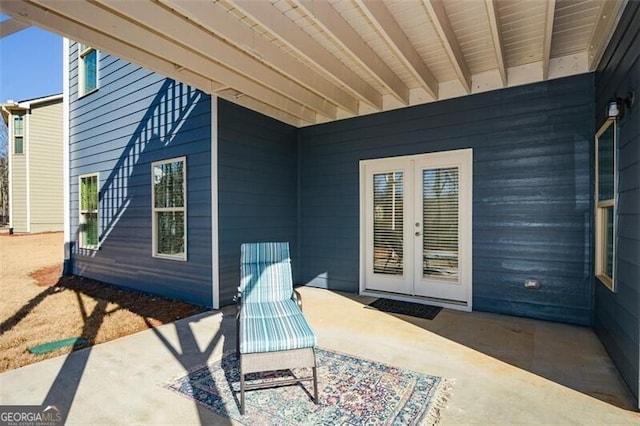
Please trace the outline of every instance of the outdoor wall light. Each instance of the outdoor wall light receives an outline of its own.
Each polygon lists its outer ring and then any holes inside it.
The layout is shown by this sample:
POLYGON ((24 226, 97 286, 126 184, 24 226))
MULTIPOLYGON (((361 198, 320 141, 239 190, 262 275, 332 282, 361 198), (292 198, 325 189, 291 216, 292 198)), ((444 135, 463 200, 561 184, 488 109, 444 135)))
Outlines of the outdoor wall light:
POLYGON ((609 100, 607 104, 607 118, 622 118, 626 109, 630 109, 633 105, 635 100, 635 92, 630 90, 625 98, 616 97, 609 100))

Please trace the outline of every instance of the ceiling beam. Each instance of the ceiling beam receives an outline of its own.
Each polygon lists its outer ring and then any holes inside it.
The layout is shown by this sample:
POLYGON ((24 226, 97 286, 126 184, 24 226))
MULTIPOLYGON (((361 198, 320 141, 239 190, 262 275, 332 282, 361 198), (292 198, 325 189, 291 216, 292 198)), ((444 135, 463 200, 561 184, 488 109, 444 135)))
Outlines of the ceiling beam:
POLYGON ((499 17, 498 14, 497 0, 485 0, 489 22, 490 31, 493 40, 494 48, 498 70, 500 75, 503 87, 508 86, 507 73, 504 55, 503 43, 499 17))
POLYGON ((426 65, 400 26, 384 4, 383 2, 374 0, 355 0, 361 9, 370 20, 380 34, 409 71, 417 80, 425 91, 431 95, 434 99, 438 99, 438 81, 426 65))
MULTIPOLYGON (((293 83, 286 77, 259 61, 209 33, 178 15, 152 1, 95 0, 106 8, 119 14, 127 19, 152 31, 158 32, 173 43, 179 44, 221 64, 252 79, 256 76, 260 76, 260 83, 285 96, 331 119, 335 119, 337 115, 337 107, 317 94, 293 83)), ((243 87, 235 87, 244 93, 243 87)))
POLYGON ((627 4, 627 0, 620 1, 604 1, 600 3, 600 9, 598 13, 598 17, 593 29, 591 36, 588 50, 589 70, 593 70, 598 66, 609 40, 619 21, 622 12, 627 4))
MULTIPOLYGON (((107 11, 91 3, 82 3, 82 8, 74 2, 51 0, 35 0, 34 2, 51 11, 61 15, 73 21, 86 23, 100 32, 120 37, 144 51, 160 57, 169 57, 179 66, 211 79, 215 78, 218 82, 238 90, 306 121, 315 122, 315 111, 249 78, 235 72, 211 60, 168 40, 160 35, 145 29, 107 11)), ((116 50, 115 55, 120 56, 116 50)))
POLYGON ((471 93, 471 74, 452 27, 442 0, 425 0, 424 5, 441 40, 451 62, 455 70, 459 80, 467 93, 471 93))
POLYGON ((11 18, 0 22, 0 38, 2 38, 12 34, 20 31, 31 26, 30 24, 22 22, 14 18, 11 18))
POLYGON ((360 36, 348 22, 336 11, 332 5, 325 0, 297 0, 297 4, 327 33, 332 37, 334 41, 351 54, 354 59, 383 85, 404 105, 409 105, 409 90, 405 84, 364 40, 360 36))
POLYGON ((142 66, 153 71, 188 84, 210 94, 222 87, 219 83, 187 70, 179 70, 175 63, 153 55, 105 34, 98 32, 93 28, 75 22, 36 6, 20 1, 11 1, 9 2, 0 2, 0 10, 3 14, 18 16, 31 24, 61 35, 69 39, 88 44, 102 51, 108 52, 118 51, 118 56, 128 61, 137 63, 142 66))
POLYGON ((556 0, 547 0, 547 6, 545 20, 545 24, 543 44, 543 55, 542 57, 543 73, 542 80, 548 80, 549 67, 551 52, 555 11, 556 0))
POLYGON ((231 102, 245 107, 251 110, 260 112, 278 120, 296 127, 300 127, 306 124, 316 124, 314 123, 306 122, 294 116, 248 96, 231 88, 227 88, 217 92, 216 95, 231 102))
POLYGON ((270 3, 262 1, 246 0, 228 0, 230 4, 258 23, 307 60, 313 63, 320 69, 336 80, 359 98, 377 110, 382 110, 382 95, 374 88, 325 49, 320 43, 316 41, 270 3))
POLYGON ((282 73, 308 89, 324 97, 352 114, 358 114, 358 102, 352 94, 348 93, 323 77, 314 70, 299 61, 248 26, 241 25, 218 3, 195 1, 158 0, 163 4, 209 31, 224 39, 255 58, 266 62, 282 73))

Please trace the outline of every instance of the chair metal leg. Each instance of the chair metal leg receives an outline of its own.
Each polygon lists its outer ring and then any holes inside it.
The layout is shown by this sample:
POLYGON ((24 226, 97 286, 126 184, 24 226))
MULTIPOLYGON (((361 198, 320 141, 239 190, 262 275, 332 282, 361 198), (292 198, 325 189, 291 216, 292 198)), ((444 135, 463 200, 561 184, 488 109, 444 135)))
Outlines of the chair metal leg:
POLYGON ((237 317, 236 322, 236 356, 239 361, 240 358, 240 333, 239 329, 240 329, 239 319, 237 317))
POLYGON ((312 369, 313 371, 314 391, 314 401, 316 405, 319 404, 318 391, 318 385, 317 372, 317 368, 315 365, 312 369))
POLYGON ((240 414, 243 415, 245 414, 245 383, 244 372, 243 374, 241 363, 240 364, 240 389, 241 393, 240 402, 240 414))

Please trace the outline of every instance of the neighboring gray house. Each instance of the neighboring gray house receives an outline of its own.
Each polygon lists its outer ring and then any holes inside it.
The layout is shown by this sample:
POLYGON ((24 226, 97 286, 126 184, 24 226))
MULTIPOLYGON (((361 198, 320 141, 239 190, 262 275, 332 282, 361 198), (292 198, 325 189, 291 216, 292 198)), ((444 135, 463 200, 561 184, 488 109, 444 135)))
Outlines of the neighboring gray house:
POLYGON ((10 101, 0 106, 3 118, 8 127, 7 155, 9 168, 8 178, 9 182, 9 226, 12 233, 33 233, 53 231, 62 231, 64 222, 63 215, 63 95, 59 94, 16 102, 10 101))

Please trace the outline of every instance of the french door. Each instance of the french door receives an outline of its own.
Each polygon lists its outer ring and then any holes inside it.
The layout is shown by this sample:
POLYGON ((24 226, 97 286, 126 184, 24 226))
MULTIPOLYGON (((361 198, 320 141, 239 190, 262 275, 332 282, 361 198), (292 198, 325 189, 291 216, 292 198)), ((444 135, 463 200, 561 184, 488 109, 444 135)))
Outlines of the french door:
POLYGON ((429 154, 361 161, 361 267, 363 282, 361 288, 363 292, 382 292, 411 297, 418 296, 452 302, 470 307, 471 301, 471 269, 472 149, 467 149, 429 154))

